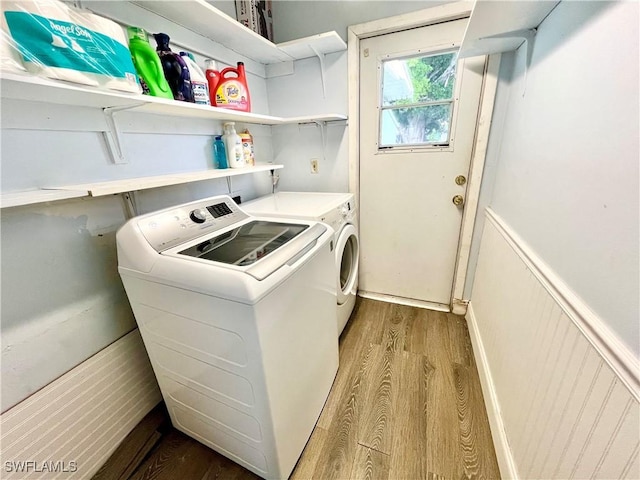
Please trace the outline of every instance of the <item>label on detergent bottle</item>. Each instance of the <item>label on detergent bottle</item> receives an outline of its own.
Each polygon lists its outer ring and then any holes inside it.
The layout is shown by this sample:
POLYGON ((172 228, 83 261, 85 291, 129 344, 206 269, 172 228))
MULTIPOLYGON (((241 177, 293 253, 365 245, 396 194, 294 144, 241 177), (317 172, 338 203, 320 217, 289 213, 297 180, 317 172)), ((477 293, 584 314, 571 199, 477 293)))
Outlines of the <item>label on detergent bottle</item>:
POLYGON ((233 79, 222 81, 216 91, 216 104, 223 107, 227 105, 239 107, 247 105, 247 92, 245 86, 240 82, 233 79))
POLYGON ((252 136, 248 133, 240 133, 239 135, 242 141, 243 153, 244 160, 246 164, 251 166, 255 165, 254 154, 254 150, 252 136))
POLYGON ((194 95, 195 103, 197 104, 210 105, 209 101, 209 97, 208 84, 198 81, 192 79, 191 82, 194 95))

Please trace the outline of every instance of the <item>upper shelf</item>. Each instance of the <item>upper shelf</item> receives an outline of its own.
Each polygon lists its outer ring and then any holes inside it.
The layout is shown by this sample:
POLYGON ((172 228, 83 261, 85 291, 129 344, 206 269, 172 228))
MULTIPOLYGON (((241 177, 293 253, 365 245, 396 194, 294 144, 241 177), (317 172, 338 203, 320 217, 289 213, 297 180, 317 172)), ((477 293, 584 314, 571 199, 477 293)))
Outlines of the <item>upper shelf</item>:
POLYGON ((132 3, 163 17, 196 33, 212 40, 244 56, 263 64, 270 64, 300 59, 315 56, 314 48, 318 53, 331 53, 346 50, 347 45, 336 32, 329 32, 300 39, 280 44, 275 44, 249 29, 233 18, 203 0, 136 0, 132 3))
POLYGON ((2 72, 0 76, 0 90, 2 98, 33 101, 76 106, 85 106, 101 108, 129 108, 137 112, 167 115, 168 116, 230 121, 242 123, 268 125, 275 125, 346 120, 347 116, 339 114, 323 114, 301 117, 287 118, 244 112, 165 99, 156 97, 106 91, 59 81, 53 81, 33 76, 2 72))
POLYGON ((334 31, 332 31, 282 43, 276 45, 277 48, 289 55, 294 59, 302 59, 314 56, 318 54, 327 54, 346 50, 347 46, 340 36, 334 31))
POLYGON ((477 0, 474 5, 459 54, 460 58, 504 52, 517 49, 523 42, 526 37, 526 31, 537 28, 547 16, 560 2, 555 0, 520 1, 502 2, 477 0))

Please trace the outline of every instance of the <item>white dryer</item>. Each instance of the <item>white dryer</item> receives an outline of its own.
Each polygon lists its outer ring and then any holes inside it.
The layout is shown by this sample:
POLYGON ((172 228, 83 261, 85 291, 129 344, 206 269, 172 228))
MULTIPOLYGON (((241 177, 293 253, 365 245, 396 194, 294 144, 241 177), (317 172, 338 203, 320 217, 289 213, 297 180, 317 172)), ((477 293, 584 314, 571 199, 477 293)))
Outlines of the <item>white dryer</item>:
POLYGON ((242 204, 242 208, 251 214, 285 218, 294 218, 321 221, 330 225, 335 230, 335 271, 337 298, 337 306, 336 310, 338 330, 338 335, 342 332, 354 308, 357 290, 359 251, 359 240, 357 228, 357 214, 353 194, 347 193, 294 192, 278 192, 242 204))
POLYGON ((335 235, 330 227, 315 221, 255 218, 246 214, 226 195, 177 206, 131 219, 117 233, 119 271, 173 424, 178 429, 265 478, 288 478, 318 419, 338 368, 338 340, 334 319, 336 289, 334 280, 332 243, 335 235))

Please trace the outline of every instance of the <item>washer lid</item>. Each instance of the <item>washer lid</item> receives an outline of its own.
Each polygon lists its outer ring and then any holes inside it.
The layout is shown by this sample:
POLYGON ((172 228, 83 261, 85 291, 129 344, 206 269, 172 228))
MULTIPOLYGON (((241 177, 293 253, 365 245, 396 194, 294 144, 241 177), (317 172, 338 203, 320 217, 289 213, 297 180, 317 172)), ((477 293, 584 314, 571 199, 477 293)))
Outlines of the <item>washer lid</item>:
POLYGON ((291 264, 314 246, 318 239, 327 229, 323 224, 316 224, 311 227, 309 225, 258 220, 254 220, 233 229, 211 237, 188 248, 177 252, 177 254, 193 257, 203 260, 242 267, 249 267, 244 271, 258 280, 262 280, 287 263, 291 264))

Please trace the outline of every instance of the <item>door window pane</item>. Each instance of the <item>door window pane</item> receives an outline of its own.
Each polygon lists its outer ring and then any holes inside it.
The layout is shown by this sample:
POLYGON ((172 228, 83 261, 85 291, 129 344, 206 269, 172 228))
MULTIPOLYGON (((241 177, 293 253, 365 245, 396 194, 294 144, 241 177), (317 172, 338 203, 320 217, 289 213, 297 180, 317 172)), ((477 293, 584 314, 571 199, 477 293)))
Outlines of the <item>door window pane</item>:
POLYGON ((457 52, 448 52, 443 54, 388 60, 382 62, 382 97, 379 146, 383 148, 407 145, 444 145, 449 144, 451 119, 453 104, 457 58, 457 52))
POLYGON ((449 139, 451 111, 451 104, 441 104, 421 107, 403 108, 384 110, 382 115, 381 146, 435 144, 447 144, 449 139))

